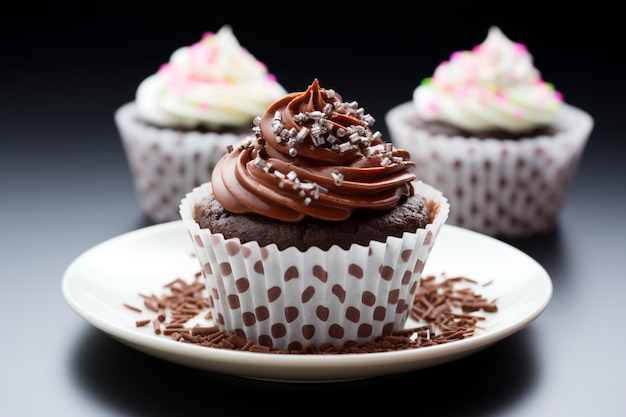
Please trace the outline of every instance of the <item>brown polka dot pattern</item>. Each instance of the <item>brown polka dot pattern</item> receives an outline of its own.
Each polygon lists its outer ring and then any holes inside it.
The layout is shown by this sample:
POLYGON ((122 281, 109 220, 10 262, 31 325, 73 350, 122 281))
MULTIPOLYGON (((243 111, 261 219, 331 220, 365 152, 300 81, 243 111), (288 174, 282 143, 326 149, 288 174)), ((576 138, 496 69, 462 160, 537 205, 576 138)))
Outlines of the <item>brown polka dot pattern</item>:
POLYGON ((228 305, 230 309, 238 309, 240 306, 239 296, 235 294, 229 294, 231 295, 227 295, 228 305))
POLYGON ((227 242, 226 245, 226 249, 229 255, 232 256, 236 255, 239 251, 241 247, 241 245, 237 242, 231 241, 233 242, 227 242))
POLYGON ((201 240, 198 236, 194 236, 195 244, 200 247, 203 247, 203 244, 201 240))
POLYGON ((329 318, 330 310, 327 308, 322 306, 318 306, 315 311, 315 314, 317 318, 324 322, 326 322, 329 318))
POLYGON ((402 278, 402 285, 406 285, 411 281, 412 277, 412 272, 410 271, 405 271, 402 278))
POLYGON ((406 303, 404 299, 401 299, 396 306, 396 312, 397 314, 401 314, 404 310, 406 306, 406 303))
POLYGON ((305 340, 309 341, 310 340, 314 337, 315 333, 315 326, 313 325, 303 325, 302 330, 302 334, 305 339, 305 340))
POLYGON ((363 272, 362 268, 358 265, 354 264, 350 264, 348 270, 348 274, 349 274, 357 278, 363 278, 363 272))
POLYGON ((274 339, 279 339, 283 337, 287 334, 287 330, 285 324, 281 323, 276 323, 271 326, 271 334, 274 339))
POLYGON ((298 307, 292 306, 285 308, 285 318, 287 322, 287 323, 291 323, 296 320, 299 314, 299 310, 298 307))
POLYGON ((345 316, 348 321, 355 323, 359 323, 361 314, 358 308, 351 306, 346 309, 346 311, 345 316))
POLYGON ((365 323, 360 325, 359 326, 357 332, 358 337, 361 338, 368 338, 372 336, 373 332, 373 326, 369 324, 365 323))
POLYGON ((254 271, 258 274, 262 275, 264 274, 264 270, 262 261, 258 260, 260 261, 255 262, 254 265, 254 271))
POLYGON ((335 339, 335 343, 336 343, 343 338, 345 331, 345 329, 339 324, 333 324, 329 327, 328 331, 328 335, 333 339, 335 339))
POLYGON ((379 271, 381 278, 387 281, 391 280, 394 276, 394 272, 393 268, 389 266, 385 266, 381 265, 379 269, 379 271))
POLYGON ((270 315, 270 310, 265 306, 260 306, 256 308, 255 309, 255 316, 258 321, 264 321, 269 319, 270 315))
MULTIPOLYGON (((439 192, 419 182, 416 186, 416 191, 439 203, 440 209, 435 221, 425 229, 406 234, 401 238, 390 237, 386 242, 372 242, 366 247, 355 245, 347 251, 335 246, 325 252, 315 247, 304 253, 294 248, 279 251, 274 244, 261 249, 255 242, 240 244, 237 239, 225 240, 221 234, 212 235, 209 230, 199 228, 189 215, 183 217, 183 222, 188 228, 192 242, 198 259, 201 264, 205 282, 213 301, 212 311, 217 323, 225 331, 236 330, 238 334, 257 343, 283 349, 295 346, 319 345, 326 343, 364 342, 402 327, 406 321, 421 276, 421 272, 450 208, 439 192)), ((197 189, 198 195, 185 200, 181 207, 191 209, 195 201, 210 192, 210 184, 197 189)))
POLYGON ((386 118, 392 140, 397 147, 407 149, 416 164, 414 171, 417 177, 439 189, 449 199, 451 210, 447 223, 463 227, 494 236, 511 237, 522 237, 548 232, 555 227, 570 184, 573 179, 593 126, 593 120, 587 113, 568 105, 564 106, 555 124, 556 135, 512 141, 491 139, 477 140, 458 137, 441 137, 417 130, 408 121, 416 117, 411 103, 405 103, 389 111, 386 118))
POLYGON ((361 301, 364 305, 368 306, 372 306, 375 305, 376 301, 376 294, 375 294, 370 291, 364 291, 361 297, 361 301))
POLYGON ((230 263, 226 262, 222 262, 224 263, 219 264, 219 268, 221 273, 223 276, 227 276, 231 274, 231 272, 232 272, 230 263))
POLYGON ((270 303, 271 303, 277 300, 280 296, 282 292, 282 291, 281 287, 276 286, 269 288, 267 291, 267 298, 270 303))
POLYGON ((328 274, 321 266, 317 265, 315 265, 312 271, 314 276, 323 282, 327 282, 328 278, 328 274))
POLYGON ((284 276, 284 280, 287 281, 292 280, 290 279, 295 279, 299 277, 299 273, 297 267, 293 266, 291 266, 285 271, 284 276))
POLYGON ((309 286, 302 292, 301 301, 304 304, 310 301, 313 297, 315 293, 315 287, 311 286, 309 286))
POLYGON ((136 196, 143 212, 153 221, 158 223, 167 221, 180 220, 179 205, 182 198, 195 187, 210 181, 213 168, 217 162, 226 151, 227 145, 235 143, 249 132, 243 129, 241 134, 223 133, 209 133, 191 132, 185 133, 169 129, 160 129, 139 122, 135 103, 129 103, 116 110, 115 119, 131 173, 136 196))
POLYGON ((242 315, 242 320, 245 326, 251 326, 256 324, 256 317, 254 313, 248 312, 243 312, 242 315))
POLYGON ((332 294, 336 296, 340 303, 344 303, 345 301, 346 295, 346 291, 341 285, 337 284, 333 286, 332 286, 331 290, 332 294))
POLYGON ((237 280, 236 279, 235 283, 237 290, 238 293, 244 293, 248 290, 250 286, 249 282, 247 278, 241 278, 237 280))
POLYGON ((387 308, 382 306, 379 306, 374 309, 372 317, 374 321, 383 321, 385 318, 387 314, 387 308))

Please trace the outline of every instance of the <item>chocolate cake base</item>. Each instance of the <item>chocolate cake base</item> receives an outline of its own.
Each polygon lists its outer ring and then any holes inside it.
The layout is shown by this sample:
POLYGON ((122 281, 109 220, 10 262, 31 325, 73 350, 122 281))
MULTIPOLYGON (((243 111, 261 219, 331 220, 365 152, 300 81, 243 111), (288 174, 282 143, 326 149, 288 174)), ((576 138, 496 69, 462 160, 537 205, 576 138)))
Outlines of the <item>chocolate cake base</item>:
POLYGON ((518 140, 524 138, 543 136, 551 136, 556 133, 555 129, 550 127, 538 128, 531 131, 520 133, 515 133, 498 130, 483 131, 477 132, 471 132, 460 129, 444 123, 432 121, 427 121, 417 118, 407 119, 409 124, 416 128, 423 129, 429 132, 433 135, 442 135, 452 137, 458 136, 462 137, 484 139, 488 138, 502 140, 518 140))
POLYGON ((333 245, 337 245, 344 249, 348 249, 354 243, 367 246, 371 240, 383 242, 390 236, 401 237, 404 232, 413 232, 419 228, 423 228, 432 221, 428 203, 422 196, 414 195, 390 211, 364 210, 357 211, 348 219, 340 222, 328 221, 310 218, 298 223, 283 222, 262 216, 233 214, 224 209, 218 201, 213 198, 202 201, 196 208, 195 218, 201 228, 208 228, 213 233, 222 233, 226 239, 238 237, 242 243, 257 241, 261 247, 274 243, 281 250, 293 246, 304 252, 311 247, 318 247, 323 250, 327 250, 333 245))

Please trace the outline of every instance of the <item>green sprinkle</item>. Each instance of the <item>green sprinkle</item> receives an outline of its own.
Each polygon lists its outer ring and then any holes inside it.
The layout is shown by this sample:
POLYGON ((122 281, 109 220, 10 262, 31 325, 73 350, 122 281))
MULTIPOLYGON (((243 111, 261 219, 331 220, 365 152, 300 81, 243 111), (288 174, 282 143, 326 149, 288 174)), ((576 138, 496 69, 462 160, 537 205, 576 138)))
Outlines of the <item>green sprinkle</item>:
POLYGON ((420 85, 428 85, 432 84, 432 77, 426 77, 421 81, 420 85))

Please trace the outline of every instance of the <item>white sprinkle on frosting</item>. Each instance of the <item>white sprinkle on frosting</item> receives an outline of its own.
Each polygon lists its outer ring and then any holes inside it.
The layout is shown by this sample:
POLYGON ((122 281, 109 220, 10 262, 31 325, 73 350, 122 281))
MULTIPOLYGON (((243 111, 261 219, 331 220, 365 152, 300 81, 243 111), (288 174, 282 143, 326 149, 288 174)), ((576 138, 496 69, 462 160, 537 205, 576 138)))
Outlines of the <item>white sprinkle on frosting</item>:
MULTIPOLYGON (((300 145, 311 147, 323 147, 340 154, 359 151, 367 158, 376 157, 382 167, 403 163, 403 158, 394 156, 394 146, 388 142, 382 143, 382 133, 370 129, 376 120, 362 109, 355 100, 349 103, 341 101, 333 90, 325 90, 327 102, 321 110, 295 113, 291 119, 296 125, 286 129, 281 111, 276 110, 268 125, 277 143, 287 147, 288 155, 293 158, 298 157, 298 149, 300 145), (343 120, 355 119, 361 121, 351 125, 340 126, 335 118, 337 113, 347 115, 343 120)), ((262 117, 256 117, 253 121, 253 136, 242 142, 244 147, 248 147, 257 153, 253 162, 255 166, 278 179, 278 187, 283 190, 290 188, 307 206, 319 198, 321 193, 330 192, 326 188, 313 181, 302 182, 295 170, 282 173, 265 160, 268 156, 264 149, 265 142, 261 130, 262 117)), ((344 176, 338 169, 329 173, 334 187, 342 187, 344 183, 344 176)))

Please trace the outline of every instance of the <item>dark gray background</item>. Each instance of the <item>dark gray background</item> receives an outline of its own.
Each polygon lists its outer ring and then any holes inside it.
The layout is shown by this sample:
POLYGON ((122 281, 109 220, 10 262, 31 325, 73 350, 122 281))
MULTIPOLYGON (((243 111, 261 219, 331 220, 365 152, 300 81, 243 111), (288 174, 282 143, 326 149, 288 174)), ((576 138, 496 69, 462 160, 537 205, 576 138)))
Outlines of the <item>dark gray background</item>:
POLYGON ((502 2, 497 5, 448 2, 407 7, 385 1, 386 9, 368 6, 327 4, 292 10, 271 2, 220 6, 198 3, 147 4, 144 9, 115 2, 45 6, 8 1, 3 5, 0 32, 0 267, 2 282, 0 308, 5 319, 0 346, 0 416, 64 415, 71 416, 219 414, 258 414, 270 411, 308 415, 367 413, 374 405, 391 407, 394 413, 523 416, 626 415, 626 367, 623 360, 626 278, 624 274, 625 233, 624 160, 625 85, 622 59, 626 39, 621 12, 598 1, 575 7, 570 1, 539 5, 526 2, 502 2), (137 84, 166 60, 174 49, 198 41, 203 32, 216 29, 230 23, 241 44, 266 63, 288 90, 301 91, 317 76, 323 86, 336 89, 347 101, 355 100, 377 119, 376 128, 387 135, 383 114, 394 105, 410 99, 414 87, 454 50, 470 48, 484 40, 489 26, 496 23, 511 39, 527 44, 546 80, 553 82, 568 102, 591 112, 596 124, 556 230, 544 236, 508 241, 538 260, 550 273, 555 288, 552 300, 545 312, 527 328, 485 350, 459 361, 410 373, 348 383, 295 385, 255 381, 186 368, 139 353, 90 326, 72 311, 61 296, 60 283, 66 267, 85 250, 119 234, 150 225, 138 208, 122 147, 113 122, 114 109, 133 98, 137 84))

